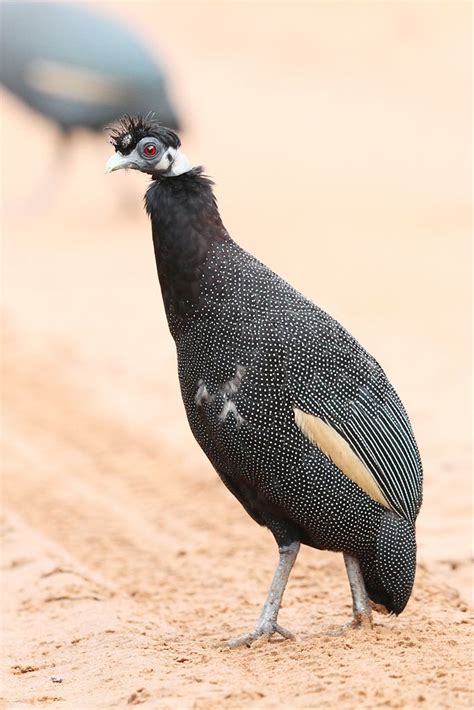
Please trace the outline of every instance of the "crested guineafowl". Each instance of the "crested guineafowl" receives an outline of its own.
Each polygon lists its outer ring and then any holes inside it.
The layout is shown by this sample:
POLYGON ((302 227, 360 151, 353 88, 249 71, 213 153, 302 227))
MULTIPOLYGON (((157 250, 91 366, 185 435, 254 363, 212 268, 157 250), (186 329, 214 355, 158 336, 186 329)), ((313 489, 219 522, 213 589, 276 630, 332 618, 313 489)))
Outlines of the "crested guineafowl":
POLYGON ((123 24, 84 6, 62 2, 2 2, 0 10, 0 30, 1 42, 0 81, 14 94, 34 109, 57 124, 64 137, 68 137, 75 128, 85 128, 98 131, 122 112, 140 112, 159 107, 161 119, 174 129, 180 129, 180 123, 168 93, 167 81, 164 72, 137 36, 123 24))
POLYGON ((188 161, 174 132, 151 119, 124 117, 111 135, 115 150, 106 167, 109 172, 124 168, 137 169, 152 176, 145 200, 151 223, 159 279, 169 327, 176 344, 180 385, 189 424, 195 437, 222 480, 256 522, 271 529, 279 548, 279 563, 255 630, 229 643, 234 646, 277 633, 289 639, 293 635, 276 623, 282 597, 301 542, 313 548, 343 552, 353 600, 354 625, 371 624, 371 606, 378 604, 396 615, 404 610, 413 588, 416 562, 415 522, 422 501, 422 466, 410 422, 402 404, 379 364, 342 326, 234 242, 221 221, 210 179, 188 161))

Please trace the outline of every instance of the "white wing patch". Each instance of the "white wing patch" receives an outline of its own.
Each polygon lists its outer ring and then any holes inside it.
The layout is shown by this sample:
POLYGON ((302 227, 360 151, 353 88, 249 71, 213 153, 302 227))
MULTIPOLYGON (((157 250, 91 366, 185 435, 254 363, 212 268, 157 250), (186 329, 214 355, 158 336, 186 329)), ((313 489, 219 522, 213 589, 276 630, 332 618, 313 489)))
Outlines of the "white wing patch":
POLYGON ((206 402, 212 401, 214 397, 210 395, 208 390, 203 380, 201 378, 198 382, 198 386, 197 391, 195 395, 195 402, 198 407, 202 406, 206 402))
POLYGON ((226 399, 224 403, 221 413, 219 415, 219 421, 224 422, 231 413, 234 417, 238 428, 246 421, 240 414, 237 409, 236 405, 230 399, 226 399))
POLYGON ((50 96, 79 101, 91 104, 97 104, 110 103, 117 104, 124 100, 125 90, 123 83, 115 77, 107 74, 84 68, 44 59, 37 59, 30 62, 25 71, 25 81, 32 88, 39 92, 50 96))
POLYGON ((203 379, 200 379, 197 384, 197 389, 194 400, 197 406, 200 407, 207 403, 212 403, 218 395, 222 397, 223 401, 223 406, 218 418, 221 423, 225 421, 229 415, 233 416, 239 429, 242 424, 245 423, 245 419, 240 415, 232 398, 239 390, 244 376, 246 372, 246 368, 244 366, 237 364, 235 376, 221 384, 216 395, 210 393, 203 379))
POLYGON ((320 418, 306 413, 297 408, 294 408, 295 423, 309 441, 316 446, 349 478, 355 483, 368 495, 378 503, 387 508, 393 509, 380 488, 373 475, 367 467, 354 452, 344 438, 334 429, 320 418))

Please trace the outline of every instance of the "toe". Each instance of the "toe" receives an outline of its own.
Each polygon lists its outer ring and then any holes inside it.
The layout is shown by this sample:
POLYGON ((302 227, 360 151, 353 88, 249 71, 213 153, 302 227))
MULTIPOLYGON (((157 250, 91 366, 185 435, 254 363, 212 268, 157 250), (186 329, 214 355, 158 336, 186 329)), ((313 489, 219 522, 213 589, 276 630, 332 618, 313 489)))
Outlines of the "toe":
POLYGON ((281 635, 284 639, 295 640, 295 638, 294 634, 290 631, 282 627, 278 624, 275 623, 273 629, 272 633, 277 633, 281 635))
POLYGON ((258 636, 254 633, 247 633, 249 634, 244 634, 234 639, 228 641, 226 644, 227 647, 232 649, 237 648, 244 646, 250 647, 253 642, 258 636))

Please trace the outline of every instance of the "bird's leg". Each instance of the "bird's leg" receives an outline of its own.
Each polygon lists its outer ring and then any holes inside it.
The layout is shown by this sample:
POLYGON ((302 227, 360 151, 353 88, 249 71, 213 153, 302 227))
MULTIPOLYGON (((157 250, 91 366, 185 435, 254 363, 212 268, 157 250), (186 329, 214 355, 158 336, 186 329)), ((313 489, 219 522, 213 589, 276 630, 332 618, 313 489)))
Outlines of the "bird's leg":
POLYGON ((277 618, 285 588, 292 568, 296 559, 299 549, 300 543, 296 541, 288 545, 279 547, 279 562, 273 578, 267 598, 262 610, 256 626, 255 631, 241 636, 227 643, 229 647, 234 648, 244 645, 250 646, 252 642, 261 637, 269 637, 275 633, 279 634, 285 638, 290 639, 294 639, 294 635, 290 632, 282 627, 277 622, 277 618))
POLYGON ((359 561, 348 553, 344 553, 344 560, 346 568, 353 600, 353 620, 352 625, 355 627, 368 626, 372 626, 372 616, 370 604, 367 592, 365 586, 359 561))

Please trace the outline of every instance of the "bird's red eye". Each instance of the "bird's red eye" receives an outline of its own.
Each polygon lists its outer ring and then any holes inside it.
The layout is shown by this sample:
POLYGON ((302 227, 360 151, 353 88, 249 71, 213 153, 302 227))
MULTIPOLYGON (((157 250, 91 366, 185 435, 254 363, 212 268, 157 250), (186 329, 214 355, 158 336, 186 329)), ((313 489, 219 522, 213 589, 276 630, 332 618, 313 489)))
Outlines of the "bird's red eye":
POLYGON ((155 145, 151 144, 149 144, 145 146, 144 150, 144 154, 147 156, 153 156, 157 153, 157 149, 155 145))

